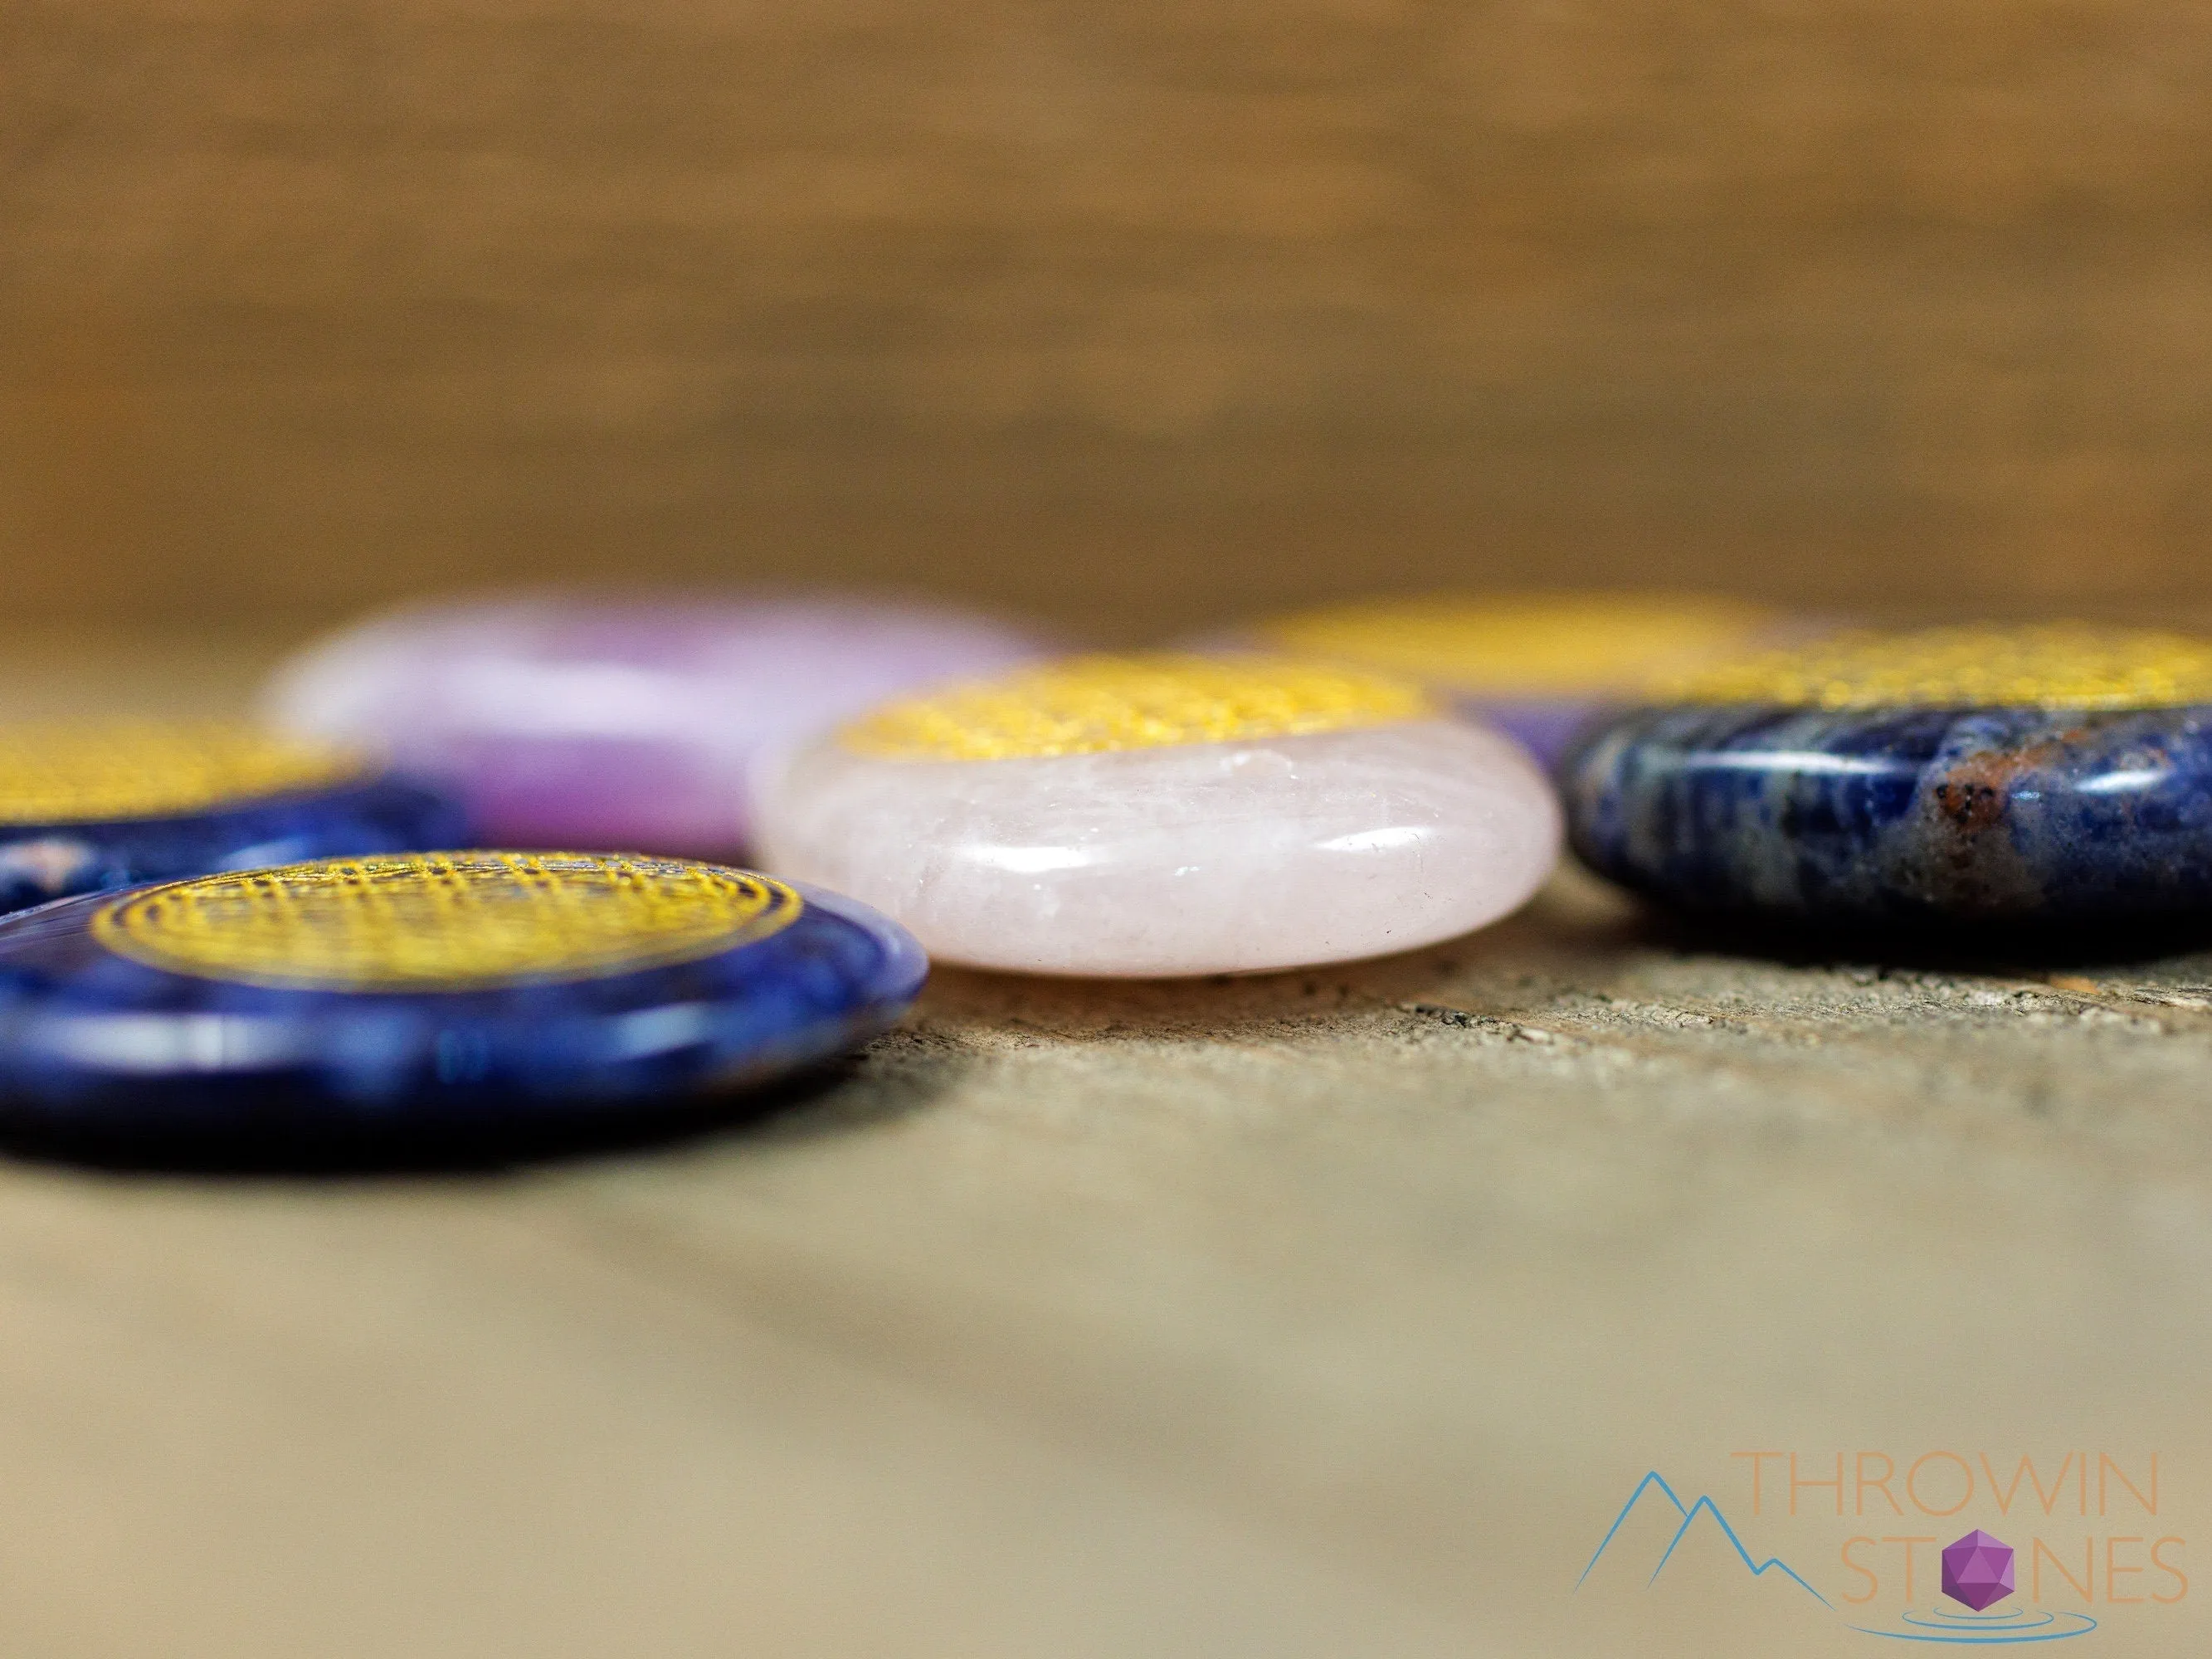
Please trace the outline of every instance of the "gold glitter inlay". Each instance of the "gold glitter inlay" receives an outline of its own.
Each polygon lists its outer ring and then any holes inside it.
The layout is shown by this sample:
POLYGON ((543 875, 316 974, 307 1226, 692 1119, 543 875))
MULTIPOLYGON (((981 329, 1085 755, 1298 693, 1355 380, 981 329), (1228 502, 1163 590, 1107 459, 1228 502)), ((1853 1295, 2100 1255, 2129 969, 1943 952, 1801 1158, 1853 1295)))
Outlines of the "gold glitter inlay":
POLYGON ((226 724, 118 721, 0 726, 0 823, 15 825, 112 821, 172 816, 347 782, 367 775, 364 757, 338 748, 226 724))
POLYGON ((1079 658, 888 705, 842 729, 842 744, 859 754, 908 761, 965 761, 1045 757, 1301 735, 1421 718, 1437 712, 1425 695, 1408 684, 1324 666, 1267 659, 1159 654, 1079 658))
POLYGON ((179 881, 115 901, 95 914, 93 935, 112 952, 170 972, 280 988, 392 992, 466 991, 524 981, 574 980, 659 966, 717 953, 776 932, 798 919, 803 902, 788 886, 755 874, 684 860, 565 853, 459 852, 326 860, 179 881))
POLYGON ((2072 623, 2025 626, 1962 626, 1894 633, 1855 632, 1796 648, 1764 654, 1682 678, 1662 692, 1665 700, 1706 703, 1755 703, 1840 709, 1892 706, 2021 706, 2062 708, 2130 708, 2212 702, 2212 641, 2167 632, 2072 623))
POLYGON ((1279 617, 1260 624, 1261 641, 1271 647, 1400 674, 1462 692, 1510 696, 1637 695, 1662 679, 1742 652, 1777 624, 1776 614, 1759 606, 1731 600, 1561 595, 1484 601, 1440 597, 1346 605, 1279 617))

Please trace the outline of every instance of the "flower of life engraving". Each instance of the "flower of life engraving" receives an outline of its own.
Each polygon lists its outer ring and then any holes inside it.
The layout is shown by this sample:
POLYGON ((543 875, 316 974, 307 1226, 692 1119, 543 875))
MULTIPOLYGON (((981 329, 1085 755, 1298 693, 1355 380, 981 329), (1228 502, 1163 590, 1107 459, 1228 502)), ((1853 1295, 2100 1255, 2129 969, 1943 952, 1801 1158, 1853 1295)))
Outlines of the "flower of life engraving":
POLYGON ((757 874, 681 860, 566 853, 459 852, 334 860, 179 881, 116 899, 93 918, 92 935, 116 955, 173 973, 283 988, 377 992, 471 991, 506 984, 594 978, 701 958, 763 938, 797 920, 804 902, 790 887, 757 874))

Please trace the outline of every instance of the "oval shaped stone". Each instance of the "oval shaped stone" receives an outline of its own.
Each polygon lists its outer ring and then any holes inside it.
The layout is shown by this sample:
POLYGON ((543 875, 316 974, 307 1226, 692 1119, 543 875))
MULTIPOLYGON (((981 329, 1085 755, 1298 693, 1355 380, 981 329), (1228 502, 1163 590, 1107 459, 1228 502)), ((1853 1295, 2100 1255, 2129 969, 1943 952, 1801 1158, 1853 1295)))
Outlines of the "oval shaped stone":
POLYGON ((379 745, 399 764, 459 793, 480 837, 512 845, 602 847, 714 856, 737 852, 750 838, 751 772, 765 757, 896 693, 1042 655, 1034 637, 988 618, 919 605, 836 598, 601 599, 584 595, 547 595, 416 606, 368 620, 313 646, 279 670, 264 698, 270 718, 293 732, 379 745))
POLYGON ((864 1042, 894 1021, 920 990, 927 963, 909 934, 861 904, 738 869, 641 856, 477 851, 334 860, 234 872, 65 901, 0 921, 0 1126, 80 1141, 126 1134, 155 1147, 218 1140, 272 1152, 279 1143, 514 1133, 659 1113, 667 1101, 769 1081, 864 1042))
POLYGON ((344 854, 363 854, 465 842, 465 817, 447 796, 389 773, 361 750, 222 722, 106 721, 0 726, 0 912, 74 895, 252 865, 344 854))
POLYGON ((1604 709, 1642 701, 1666 680, 1790 637, 1810 627, 1761 605, 1722 598, 1564 592, 1500 597, 1438 595, 1342 604, 1268 618, 1253 625, 1246 637, 1262 649, 1315 658, 1417 680, 1456 708, 1516 738, 1547 767, 1554 764, 1577 734, 1604 709))
POLYGON ((1409 684, 1322 666, 1251 659, 1164 656, 1079 659, 881 709, 801 752, 764 791, 761 822, 769 867, 851 891, 908 926, 937 958, 988 968, 1085 975, 1164 975, 1257 971, 1364 957, 1427 945, 1495 921, 1528 899, 1555 863, 1561 827, 1553 793, 1521 749, 1498 734, 1444 713, 1409 684))
POLYGON ((1867 922, 2082 923, 2212 909, 2212 642, 2141 630, 2051 626, 1948 629, 1852 635, 1749 660, 1685 682, 1682 703, 1635 711, 1586 739, 1562 769, 1574 848, 1594 869, 1654 898, 1686 910, 1867 922))

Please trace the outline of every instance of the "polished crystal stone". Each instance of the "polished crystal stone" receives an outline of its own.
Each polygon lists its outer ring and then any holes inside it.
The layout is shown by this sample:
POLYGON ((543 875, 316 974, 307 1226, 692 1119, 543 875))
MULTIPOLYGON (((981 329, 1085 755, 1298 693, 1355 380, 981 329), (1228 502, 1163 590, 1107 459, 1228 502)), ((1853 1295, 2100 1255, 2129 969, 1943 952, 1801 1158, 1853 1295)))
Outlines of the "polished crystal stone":
POLYGON ((800 752, 763 793, 763 847, 769 867, 851 891, 906 924, 939 959, 984 967, 1075 975, 1168 975, 1263 970, 1370 956, 1430 944, 1495 921, 1531 896, 1554 863, 1560 830, 1554 797, 1522 750, 1491 731, 1438 711, 1412 686, 1332 669, 1251 659, 1081 659, 954 693, 892 705, 800 752))
POLYGON ((1462 709, 1514 736, 1549 767, 1595 715, 1608 708, 1637 702, 1668 680, 1804 629, 1764 607, 1724 599, 1566 593, 1482 598, 1445 596, 1371 600, 1274 617, 1255 625, 1244 637, 1264 649, 1300 654, 1415 679, 1462 709))
POLYGON ((282 669, 267 694, 270 715, 292 731, 380 745, 396 763, 459 792, 481 837, 509 845, 602 847, 723 856, 748 841, 753 770, 767 756, 885 697, 937 680, 989 671, 1040 653, 1030 636, 989 619, 923 606, 842 599, 598 599, 579 593, 426 605, 379 617, 317 644, 282 669))
POLYGON ((2015 1592, 2014 1550, 1990 1534, 1977 1528, 1941 1551, 1942 1594, 1979 1613, 2015 1592))
POLYGON ((11 911, 67 896, 255 865, 458 842, 467 839, 465 819, 450 799, 386 772, 359 752, 223 723, 137 721, 0 726, 0 911, 11 911))
POLYGON ((2143 631, 2053 626, 1954 629, 1844 637, 1739 664, 1690 682, 1682 703, 1635 711, 1586 738, 1561 769, 1576 849, 1594 868, 1657 899, 1690 910, 1864 923, 2089 923, 2136 918, 2177 920, 2212 912, 2212 642, 2143 631))
POLYGON ((211 1139, 237 1146, 567 1127, 663 1112, 671 1101, 770 1080, 861 1043, 895 1020, 919 991, 927 963, 906 932, 853 901, 734 869, 641 856, 464 852, 315 861, 83 896, 0 921, 0 1127, 81 1141, 120 1137, 164 1146, 211 1139))

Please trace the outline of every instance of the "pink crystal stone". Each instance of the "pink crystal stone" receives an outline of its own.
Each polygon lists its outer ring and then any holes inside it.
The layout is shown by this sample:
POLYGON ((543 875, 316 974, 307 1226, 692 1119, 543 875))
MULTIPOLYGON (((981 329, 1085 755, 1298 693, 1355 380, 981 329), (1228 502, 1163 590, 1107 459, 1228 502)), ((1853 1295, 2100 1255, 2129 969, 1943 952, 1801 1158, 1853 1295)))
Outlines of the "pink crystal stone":
POLYGON ((730 856, 750 842, 753 773, 768 757, 887 696, 951 678, 982 672, 1041 654, 1034 637, 991 619, 929 606, 837 598, 595 599, 586 593, 541 595, 416 606, 366 620, 312 647, 282 667, 267 690, 266 712, 288 730, 377 745, 400 769, 445 785, 462 798, 478 839, 495 844, 730 856))
MULTIPOLYGON (((1488 729, 1419 705, 1322 729, 1267 731, 1192 741, 1223 724, 1161 714, 1158 698, 1130 717, 1098 710, 1111 696, 1045 698, 1042 714, 1023 700, 1052 675, 1093 691, 1124 669, 1091 665, 1018 674, 968 697, 966 726, 959 693, 896 707, 806 747, 763 787, 760 817, 763 857, 770 869, 849 893, 897 918, 941 961, 1009 970, 1096 976, 1163 976, 1276 969, 1389 953, 1448 939, 1499 918, 1530 896, 1555 864, 1562 829, 1553 793, 1521 747, 1488 729), (1096 744, 1085 723, 1117 729, 1129 742, 1096 744)), ((1224 707, 1280 711, 1296 702, 1226 696, 1224 707)))

